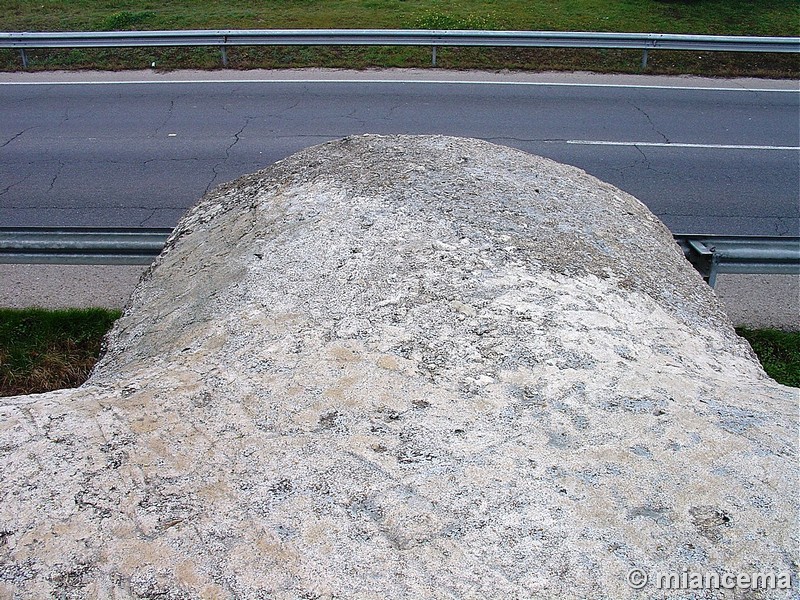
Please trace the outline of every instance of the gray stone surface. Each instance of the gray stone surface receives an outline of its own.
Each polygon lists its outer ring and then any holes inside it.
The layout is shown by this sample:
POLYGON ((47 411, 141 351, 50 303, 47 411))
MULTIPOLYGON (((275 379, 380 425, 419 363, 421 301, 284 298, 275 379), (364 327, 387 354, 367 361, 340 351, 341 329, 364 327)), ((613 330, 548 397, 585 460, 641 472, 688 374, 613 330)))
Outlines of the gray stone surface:
MULTIPOLYGON (((767 379, 747 345, 737 337, 712 292, 685 262, 667 230, 636 199, 573 168, 485 142, 453 138, 363 136, 315 147, 210 193, 182 220, 163 253, 140 283, 108 340, 108 350, 87 384, 78 389, 1 400, 0 593, 15 597, 183 598, 638 598, 624 578, 632 567, 655 572, 794 573, 797 568, 797 394, 767 379)), ((719 597, 701 589, 679 597, 719 597)), ((666 595, 650 586, 646 598, 666 595)))

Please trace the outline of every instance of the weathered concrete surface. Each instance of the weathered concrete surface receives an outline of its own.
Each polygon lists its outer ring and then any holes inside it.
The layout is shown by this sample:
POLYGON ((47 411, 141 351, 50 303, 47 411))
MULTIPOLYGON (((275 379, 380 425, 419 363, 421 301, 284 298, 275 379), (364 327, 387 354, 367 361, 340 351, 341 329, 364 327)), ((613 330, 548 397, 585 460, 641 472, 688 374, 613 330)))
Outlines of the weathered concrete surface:
MULTIPOLYGON (((86 386, 73 390, 3 400, 1 425, 0 594, 19 597, 172 598, 629 598, 669 595, 650 586, 640 593, 627 587, 624 576, 634 566, 653 572, 794 573, 797 568, 797 392, 768 380, 745 343, 738 339, 707 286, 683 259, 666 229, 637 200, 575 169, 484 142, 451 138, 364 136, 313 148, 211 193, 184 218, 110 336, 108 351, 86 386)), ((795 586, 769 597, 790 597, 798 592, 795 586)))

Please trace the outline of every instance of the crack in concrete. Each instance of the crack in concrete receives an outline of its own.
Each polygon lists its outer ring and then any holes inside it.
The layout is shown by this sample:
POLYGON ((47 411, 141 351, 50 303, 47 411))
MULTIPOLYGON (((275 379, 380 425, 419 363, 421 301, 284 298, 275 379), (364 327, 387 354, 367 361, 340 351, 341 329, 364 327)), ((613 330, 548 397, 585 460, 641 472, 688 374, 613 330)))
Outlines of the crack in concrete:
POLYGON ((8 140, 1 145, 0 144, 0 148, 2 148, 8 145, 31 129, 35 128, 33 127, 29 127, 18 133, 14 135, 8 140))
POLYGON ((640 146, 636 145, 634 147, 639 153, 642 157, 644 165, 647 170, 652 170, 649 160, 646 155, 643 151, 640 146))
POLYGON ((302 103, 302 99, 296 99, 288 106, 284 108, 276 108, 268 113, 266 112, 261 115, 264 119, 273 118, 279 118, 285 113, 293 110, 297 107, 302 103))
POLYGON ((788 224, 783 222, 780 218, 775 224, 775 228, 776 234, 780 236, 789 235, 798 235, 798 229, 796 226, 793 231, 794 232, 790 232, 788 224))
POLYGON ((665 143, 670 143, 669 138, 657 128, 648 113, 641 108, 632 101, 628 100, 628 104, 645 116, 652 129, 659 135, 660 135, 665 143))
MULTIPOLYGON (((8 186, 1 190, 0 191, 0 196, 2 196, 9 192, 12 188, 18 185, 23 183, 32 176, 32 174, 28 174, 21 179, 8 185, 8 186)), ((13 206, 9 208, 14 208, 13 206)))
POLYGON ((223 160, 215 164, 212 168, 213 176, 205 188, 204 195, 208 193, 214 183, 219 175, 218 168, 229 159, 232 148, 237 145, 240 140, 240 136, 250 123, 255 117, 247 116, 243 125, 233 136, 233 141, 225 148, 225 156, 223 160))
POLYGON ((48 195, 52 191, 59 176, 61 172, 66 165, 63 161, 59 161, 59 163, 55 173, 52 178, 47 191, 48 195))
POLYGON ((159 125, 155 128, 155 134, 158 134, 161 130, 167 123, 170 119, 174 110, 176 100, 177 100, 182 96, 177 96, 174 98, 170 99, 170 104, 165 117, 159 125))
MULTIPOLYGON (((633 147, 637 150, 642 157, 644 166, 646 170, 663 175, 670 175, 670 173, 658 170, 652 166, 647 156, 640 146, 634 145, 633 147)), ((639 161, 633 163, 625 168, 635 168, 639 161)))
POLYGON ((150 214, 140 221, 139 226, 142 227, 151 219, 155 216, 155 213, 160 209, 156 208, 155 208, 151 210, 150 214))
POLYGON ((281 110, 280 112, 283 113, 290 111, 294 109, 302 103, 302 99, 298 99, 292 104, 286 108, 281 110))
POLYGON ((354 108, 347 114, 343 116, 343 118, 354 122, 361 128, 366 126, 365 120, 355 115, 359 109, 354 108))

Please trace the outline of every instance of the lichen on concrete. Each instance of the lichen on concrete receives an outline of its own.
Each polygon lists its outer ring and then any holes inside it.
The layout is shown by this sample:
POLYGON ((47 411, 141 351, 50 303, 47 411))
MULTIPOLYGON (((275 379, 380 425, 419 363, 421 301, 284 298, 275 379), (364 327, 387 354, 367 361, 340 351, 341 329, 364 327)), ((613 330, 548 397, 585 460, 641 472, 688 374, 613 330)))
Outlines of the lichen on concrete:
MULTIPOLYGON (((670 595, 651 587, 639 592, 626 585, 626 573, 635 566, 647 572, 797 573, 797 394, 767 379, 746 343, 737 337, 710 289, 687 264, 664 226, 636 199, 574 168, 486 142, 436 136, 356 136, 308 149, 266 169, 215 189, 188 213, 135 291, 90 381, 80 388, 1 401, 0 596, 118 598, 633 598, 670 595)), ((795 587, 768 596, 790 598, 799 590, 795 587)), ((716 592, 692 590, 695 598, 717 597, 716 592)))

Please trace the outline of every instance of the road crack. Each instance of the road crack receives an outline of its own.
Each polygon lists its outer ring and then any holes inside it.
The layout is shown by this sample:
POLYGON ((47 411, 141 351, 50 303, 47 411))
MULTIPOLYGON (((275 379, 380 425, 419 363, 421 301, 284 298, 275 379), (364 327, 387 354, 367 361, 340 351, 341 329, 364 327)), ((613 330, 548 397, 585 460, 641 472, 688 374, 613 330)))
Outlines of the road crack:
POLYGON ((182 96, 178 96, 171 99, 170 104, 165 117, 159 125, 155 128, 155 134, 158 134, 166 125, 170 119, 173 113, 175 106, 176 101, 182 96))
POLYGON ((229 159, 232 149, 239 143, 242 134, 249 124, 255 117, 247 116, 243 125, 233 136, 233 141, 225 148, 225 156, 222 161, 219 162, 212 167, 213 176, 205 188, 204 194, 207 194, 218 177, 219 173, 218 169, 229 159))
POLYGON ((639 153, 642 157, 644 165, 647 170, 652 170, 649 160, 644 152, 641 148, 640 146, 636 145, 634 147, 639 153))
POLYGON ((23 183, 32 176, 32 174, 28 174, 21 179, 8 185, 8 186, 0 190, 0 196, 2 196, 9 192, 12 188, 23 183))
MULTIPOLYGON (((637 150, 642 157, 642 161, 646 170, 663 175, 670 175, 670 173, 663 171, 657 169, 652 166, 649 159, 645 153, 639 145, 632 146, 637 150)), ((625 168, 635 168, 638 163, 637 161, 625 168)))
POLYGON ((8 140, 1 145, 0 144, 0 148, 2 148, 8 145, 31 129, 35 128, 33 127, 29 127, 18 133, 14 135, 8 140))
POLYGON ((657 128, 648 113, 641 108, 633 102, 629 100, 627 103, 643 115, 647 120, 653 130, 662 138, 665 143, 670 143, 670 141, 666 135, 657 128))
POLYGON ((357 122, 361 126, 365 126, 364 120, 356 116, 358 109, 354 107, 348 114, 344 115, 344 118, 350 120, 357 122))
POLYGON ((157 208, 153 208, 149 214, 145 218, 140 221, 139 226, 141 227, 145 226, 146 223, 155 216, 155 214, 159 209, 157 208))
POLYGON ((59 163, 55 173, 52 178, 48 188, 47 193, 50 193, 53 189, 58 178, 61 172, 66 165, 64 162, 59 161, 59 163))

